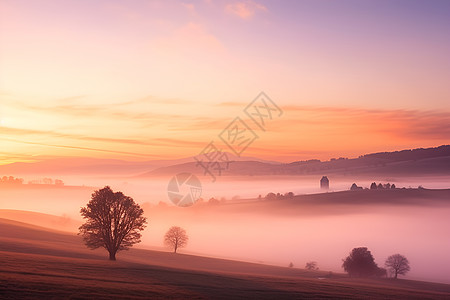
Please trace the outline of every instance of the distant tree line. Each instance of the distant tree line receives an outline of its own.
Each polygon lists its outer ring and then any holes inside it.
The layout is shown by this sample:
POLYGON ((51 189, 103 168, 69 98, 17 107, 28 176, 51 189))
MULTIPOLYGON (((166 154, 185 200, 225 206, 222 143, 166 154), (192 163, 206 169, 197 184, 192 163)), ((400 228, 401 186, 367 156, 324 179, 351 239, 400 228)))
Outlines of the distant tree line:
POLYGON ((389 183, 384 184, 380 183, 377 186, 376 182, 373 182, 370 187, 370 189, 394 189, 396 188, 395 184, 392 184, 392 185, 389 183))
MULTIPOLYGON (((284 194, 278 193, 269 192, 265 197, 266 200, 277 200, 286 199, 290 199, 294 197, 294 193, 292 192, 288 192, 284 194)), ((261 199, 261 196, 257 197, 260 199, 261 199)))
POLYGON ((0 184, 13 185, 19 185, 23 184, 24 180, 23 178, 16 178, 12 176, 4 176, 0 178, 0 184))
MULTIPOLYGON (((385 184, 373 182, 370 186, 370 189, 396 189, 396 185, 394 184, 387 183, 385 184)), ((350 190, 361 190, 364 188, 359 186, 355 183, 354 182, 350 188, 350 190)))
POLYGON ((63 186, 64 184, 64 182, 62 180, 58 179, 46 178, 42 178, 44 179, 33 180, 28 182, 28 184, 37 184, 50 185, 63 186))
MULTIPOLYGON (((63 180, 57 179, 47 178, 43 178, 43 179, 28 181, 28 184, 39 184, 50 185, 63 186, 64 184, 63 180)), ((25 182, 23 178, 16 178, 12 176, 4 176, 0 178, 0 184, 11 185, 21 185, 25 182)))

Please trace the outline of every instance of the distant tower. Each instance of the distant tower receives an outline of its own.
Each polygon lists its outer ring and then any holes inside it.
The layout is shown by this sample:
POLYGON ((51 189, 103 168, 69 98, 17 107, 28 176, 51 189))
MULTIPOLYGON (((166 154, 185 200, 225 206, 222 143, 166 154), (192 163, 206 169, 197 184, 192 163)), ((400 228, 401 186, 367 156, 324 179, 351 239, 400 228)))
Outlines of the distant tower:
POLYGON ((326 190, 330 189, 329 188, 329 178, 328 180, 327 176, 323 176, 320 181, 320 185, 321 189, 326 190))

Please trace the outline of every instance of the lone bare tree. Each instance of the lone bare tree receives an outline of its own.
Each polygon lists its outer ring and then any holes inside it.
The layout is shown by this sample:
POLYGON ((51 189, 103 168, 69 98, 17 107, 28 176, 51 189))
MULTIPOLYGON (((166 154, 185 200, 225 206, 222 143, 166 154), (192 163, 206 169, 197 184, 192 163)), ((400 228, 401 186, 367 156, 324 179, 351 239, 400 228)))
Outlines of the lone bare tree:
POLYGON ((408 259, 404 256, 400 254, 395 254, 388 257, 385 263, 385 265, 388 269, 388 270, 394 274, 394 278, 397 278, 398 275, 405 275, 410 269, 409 263, 408 259))
POLYGON ((188 241, 188 237, 185 230, 177 226, 172 226, 167 232, 164 237, 164 241, 165 245, 174 249, 174 253, 176 253, 178 248, 185 247, 188 241))
POLYGON ((81 208, 80 213, 86 221, 83 225, 79 227, 79 235, 82 235, 85 243, 88 248, 95 249, 101 247, 105 248, 109 253, 109 260, 116 260, 116 253, 121 250, 126 250, 133 245, 140 242, 141 232, 145 227, 146 219, 143 215, 143 211, 137 203, 130 197, 126 196, 121 192, 113 192, 108 185, 102 189, 95 191, 86 207, 81 208))

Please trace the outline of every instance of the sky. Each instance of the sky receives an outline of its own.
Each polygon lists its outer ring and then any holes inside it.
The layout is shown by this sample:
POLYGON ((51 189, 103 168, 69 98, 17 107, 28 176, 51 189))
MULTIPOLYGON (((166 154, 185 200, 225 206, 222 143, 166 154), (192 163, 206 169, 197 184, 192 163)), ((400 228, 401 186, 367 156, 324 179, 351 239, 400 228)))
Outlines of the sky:
POLYGON ((450 17, 450 1, 379 1, 352 0, 334 1, 252 1, 186 1, 77 1, 73 0, 45 1, 0 0, 0 164, 22 161, 33 161, 56 157, 88 157, 133 160, 171 159, 198 155, 212 140, 223 150, 231 151, 219 136, 238 116, 258 137, 239 154, 286 162, 313 158, 354 157, 366 153, 436 146, 449 143, 450 135, 450 17), (245 114, 245 109, 262 91, 283 111, 267 121, 263 130, 245 114))

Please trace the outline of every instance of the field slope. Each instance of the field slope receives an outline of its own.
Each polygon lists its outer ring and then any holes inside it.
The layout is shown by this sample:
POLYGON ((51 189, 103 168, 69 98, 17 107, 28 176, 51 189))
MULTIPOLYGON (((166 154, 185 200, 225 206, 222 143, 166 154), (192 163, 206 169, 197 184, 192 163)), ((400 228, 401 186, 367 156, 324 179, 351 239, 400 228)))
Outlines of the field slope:
POLYGON ((310 272, 294 268, 287 268, 187 255, 137 249, 119 253, 117 262, 107 261, 105 251, 97 250, 93 251, 85 249, 77 235, 53 231, 44 228, 0 218, 0 293, 3 299, 38 298, 93 298, 97 299, 128 298, 234 299, 239 298, 268 299, 319 298, 344 298, 349 299, 370 298, 441 299, 450 298, 450 285, 402 280, 395 281, 384 279, 376 280, 350 279, 339 273, 329 277, 327 272, 310 272))

